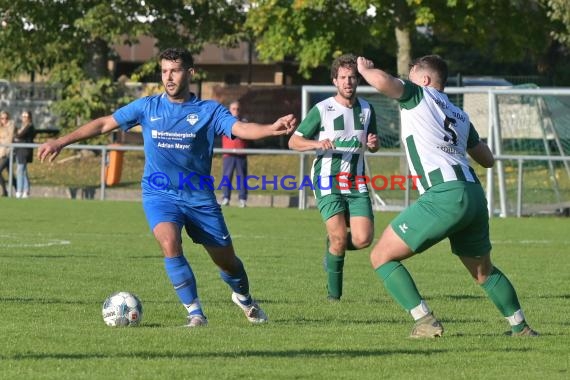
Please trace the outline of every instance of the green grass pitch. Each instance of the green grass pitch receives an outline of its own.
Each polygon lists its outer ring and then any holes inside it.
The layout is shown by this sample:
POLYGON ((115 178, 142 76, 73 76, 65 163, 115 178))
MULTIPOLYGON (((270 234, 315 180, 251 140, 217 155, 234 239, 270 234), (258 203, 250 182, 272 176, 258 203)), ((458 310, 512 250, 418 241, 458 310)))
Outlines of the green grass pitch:
MULTIPOLYGON (((325 275, 323 271, 324 227, 316 210, 237 208, 224 210, 237 252, 248 269, 252 293, 268 313, 270 324, 251 326, 230 299, 230 292, 204 250, 184 237, 185 253, 194 268, 209 327, 197 329, 182 328, 186 315, 167 279, 158 246, 148 229, 140 203, 33 199, 0 199, 0 379, 389 379, 435 378, 448 379, 565 379, 569 377, 570 219, 539 218, 491 220, 494 262, 513 281, 530 324, 543 335, 537 339, 515 339, 503 335, 508 325, 448 249, 445 241, 423 254, 405 262, 421 292, 447 329, 442 339, 417 341, 407 338, 413 322, 389 297, 368 263, 369 249, 349 253, 346 261, 344 298, 340 303, 328 303, 325 298, 325 275), (119 290, 131 291, 141 298, 145 310, 142 325, 134 328, 109 328, 102 322, 101 304, 108 295, 119 290)), ((394 214, 376 213, 376 237, 394 214)))

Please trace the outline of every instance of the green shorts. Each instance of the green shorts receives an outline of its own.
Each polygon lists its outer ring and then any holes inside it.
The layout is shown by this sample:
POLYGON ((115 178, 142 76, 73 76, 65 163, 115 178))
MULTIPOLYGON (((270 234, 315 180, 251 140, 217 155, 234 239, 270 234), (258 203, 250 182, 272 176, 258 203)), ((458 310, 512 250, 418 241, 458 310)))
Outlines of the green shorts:
POLYGON ((391 223, 393 229, 416 254, 422 252, 445 238, 449 238, 452 252, 459 256, 470 256, 474 257, 488 254, 491 249, 489 234, 489 222, 486 197, 480 184, 460 181, 452 181, 437 185, 429 189, 413 204, 398 215, 391 223))
POLYGON ((329 194, 322 197, 318 197, 316 201, 317 205, 322 217, 323 221, 326 221, 333 216, 340 213, 345 213, 348 222, 350 217, 359 216, 368 217, 372 222, 374 219, 371 201, 368 193, 352 193, 348 194, 329 194))

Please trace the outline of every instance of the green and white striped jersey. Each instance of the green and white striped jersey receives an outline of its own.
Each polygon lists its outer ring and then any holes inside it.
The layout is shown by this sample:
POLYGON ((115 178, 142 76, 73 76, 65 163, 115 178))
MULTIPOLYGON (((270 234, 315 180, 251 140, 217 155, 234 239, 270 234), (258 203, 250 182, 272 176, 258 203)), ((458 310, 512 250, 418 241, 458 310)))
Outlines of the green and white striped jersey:
POLYGON ((362 183, 355 184, 355 176, 365 175, 364 153, 367 149, 366 145, 368 133, 377 134, 376 116, 373 108, 368 102, 361 98, 357 98, 352 108, 345 107, 336 101, 334 97, 330 97, 316 104, 301 123, 295 133, 305 138, 320 141, 328 139, 332 142, 335 148, 334 150, 318 150, 312 168, 312 177, 316 198, 334 193, 368 192, 367 186, 362 183), (338 185, 341 178, 342 184, 338 185))
POLYGON ((406 152, 411 173, 419 177, 418 188, 421 194, 431 187, 439 183, 458 180, 472 182, 479 182, 466 157, 466 149, 476 146, 479 141, 479 136, 470 121, 468 114, 452 103, 445 94, 431 87, 421 87, 409 81, 402 81, 404 85, 404 93, 399 100, 401 111, 401 136, 406 152))

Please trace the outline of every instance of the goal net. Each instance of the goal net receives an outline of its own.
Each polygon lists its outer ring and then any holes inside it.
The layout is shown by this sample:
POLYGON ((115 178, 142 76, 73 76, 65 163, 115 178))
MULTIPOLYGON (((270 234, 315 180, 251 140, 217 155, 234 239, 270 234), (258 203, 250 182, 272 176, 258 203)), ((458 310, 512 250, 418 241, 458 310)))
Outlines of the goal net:
MULTIPOLYGON (((450 87, 445 90, 452 101, 467 112, 482 139, 488 142, 498 159, 494 170, 485 170, 473 162, 473 167, 486 188, 489 201, 490 213, 502 216, 559 212, 570 206, 570 89, 540 89, 532 84, 505 88, 479 87, 450 87)), ((398 103, 394 100, 386 97, 369 86, 360 86, 357 93, 375 107, 381 148, 378 153, 366 155, 368 176, 381 176, 388 179, 408 174, 404 153, 400 145, 400 121, 398 103)), ((377 183, 375 187, 370 189, 375 210, 400 210, 418 197, 410 180, 404 187, 388 183, 377 183)), ((311 107, 320 101, 337 93, 334 86, 302 86, 302 117, 306 115, 311 107)))

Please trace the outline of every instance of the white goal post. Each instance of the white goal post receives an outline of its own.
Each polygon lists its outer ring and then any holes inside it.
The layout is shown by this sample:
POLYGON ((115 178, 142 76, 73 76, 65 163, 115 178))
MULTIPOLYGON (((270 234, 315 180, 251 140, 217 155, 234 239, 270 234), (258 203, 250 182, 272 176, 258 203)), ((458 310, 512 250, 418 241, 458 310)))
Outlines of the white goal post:
MULTIPOLYGON (((523 205, 523 164, 530 162, 540 162, 547 165, 545 176, 554 195, 553 204, 570 205, 568 197, 569 189, 565 188, 561 191, 559 177, 566 175, 565 184, 570 176, 570 101, 559 102, 561 98, 570 99, 570 88, 473 87, 448 87, 445 91, 455 103, 465 109, 482 138, 486 140, 497 160, 495 167, 485 171, 489 216, 497 215, 503 217, 514 214, 521 217, 523 205), (507 188, 506 172, 513 172, 512 165, 506 168, 504 162, 515 162, 516 180, 509 179, 509 183, 516 183, 516 206, 509 206, 507 192, 514 190, 512 185, 507 188), (494 197, 498 196, 498 208, 494 207, 494 197), (565 170, 560 169, 561 163, 565 170)), ((336 93, 335 86, 302 86, 302 118, 306 116, 312 106, 321 100, 336 93)), ((371 86, 360 86, 356 92, 363 98, 384 96, 371 86)), ((376 210, 392 208, 371 188, 371 196, 376 210)), ((377 116, 389 111, 393 112, 393 104, 386 102, 374 105, 377 116)), ((391 116, 397 121, 391 124, 399 137, 399 114, 391 116)), ((410 203, 409 191, 406 191, 404 207, 410 203)), ((392 152, 391 156, 398 155, 404 157, 404 153, 400 148, 398 153, 392 152)), ((380 153, 367 153, 365 157, 372 157, 380 153)), ((383 126, 378 125, 382 136, 383 126)), ((300 199, 300 205, 305 203, 300 199)))

